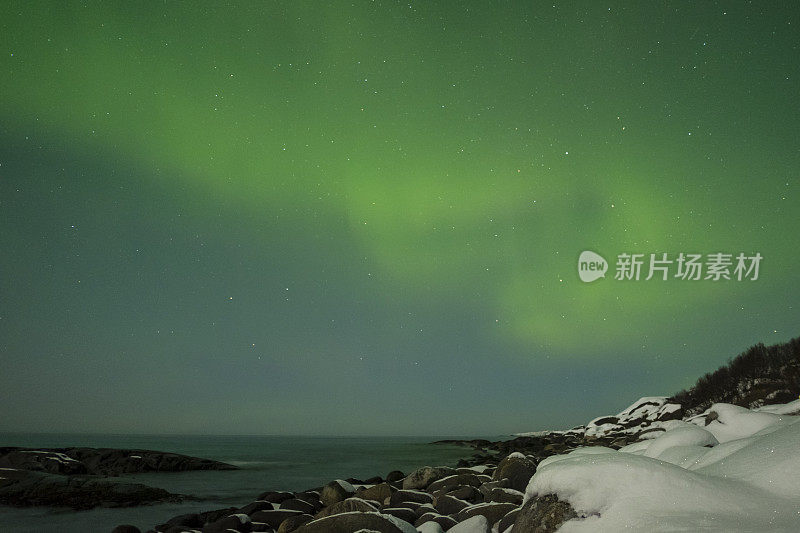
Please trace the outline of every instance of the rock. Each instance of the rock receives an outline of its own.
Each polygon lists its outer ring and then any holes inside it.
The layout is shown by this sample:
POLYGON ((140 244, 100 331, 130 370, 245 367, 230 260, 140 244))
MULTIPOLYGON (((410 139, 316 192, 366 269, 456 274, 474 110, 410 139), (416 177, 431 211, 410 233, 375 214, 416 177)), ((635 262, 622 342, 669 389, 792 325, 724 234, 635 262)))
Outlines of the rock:
POLYGON ((437 497, 434 502, 434 506, 438 513, 445 515, 454 515, 463 509, 470 506, 469 502, 464 501, 449 495, 442 495, 444 496, 437 497))
POLYGON ((386 504, 393 494, 397 489, 396 489, 387 483, 381 483, 370 487, 357 490, 354 496, 368 500, 374 500, 379 502, 382 504, 386 504))
POLYGON ((97 506, 116 507, 124 507, 163 502, 179 502, 185 500, 185 496, 170 493, 165 490, 136 483, 113 482, 77 476, 69 476, 22 470, 4 470, 0 486, 0 503, 15 506, 64 506, 79 510, 90 509, 97 506))
POLYGON ((483 494, 484 498, 488 498, 488 497, 495 488, 509 488, 510 482, 507 478, 497 481, 492 481, 485 483, 477 489, 483 494))
POLYGON ((280 504, 280 509, 297 510, 307 514, 313 514, 316 512, 315 505, 302 499, 296 498, 285 500, 280 504))
POLYGON ((341 480, 334 480, 323 487, 319 498, 326 507, 350 497, 354 495, 355 491, 354 487, 348 482, 341 480))
POLYGON ((457 521, 461 522, 478 515, 483 516, 486 518, 490 526, 499 521, 509 512, 518 508, 517 504, 503 503, 487 502, 478 504, 465 508, 458 512, 456 517, 457 521))
POLYGON ((472 503, 479 503, 484 501, 485 497, 483 493, 475 487, 469 486, 460 486, 446 493, 447 495, 472 503))
MULTIPOLYGON (((491 528, 486 518, 481 515, 477 515, 464 521, 460 522, 450 529, 447 533, 491 533, 491 528)), ((525 533, 529 533, 526 530, 525 533)))
POLYGON ((421 524, 417 528, 418 533, 444 533, 445 530, 437 523, 432 521, 428 521, 421 524))
POLYGON ((468 486, 479 487, 484 483, 492 480, 492 478, 485 476, 480 476, 474 473, 463 474, 463 473, 445 477, 433 482, 425 489, 431 492, 442 490, 448 492, 452 489, 461 486, 468 486))
POLYGON ((392 482, 399 481, 406 477, 405 476, 405 475, 402 471, 396 470, 387 474, 386 479, 387 482, 392 482))
POLYGON ((512 503, 518 506, 522 505, 524 495, 522 492, 508 488, 493 488, 486 498, 486 501, 506 503, 512 503))
POLYGON ((323 505, 320 499, 320 493, 316 491, 307 491, 294 494, 296 498, 300 500, 305 501, 313 505, 315 513, 322 509, 323 505))
POLYGON ((426 466, 416 470, 403 480, 402 489, 425 489, 433 482, 448 476, 455 474, 455 469, 447 467, 434 467, 426 466))
POLYGON ((516 518, 513 531, 522 531, 532 533, 554 533, 565 521, 578 517, 570 503, 558 500, 556 495, 551 494, 533 498, 523 505, 516 518))
POLYGON ((252 502, 242 507, 237 512, 250 515, 257 511, 264 510, 270 510, 274 509, 274 505, 272 503, 265 501, 261 500, 252 502))
POLYGON ((410 524, 389 515, 370 512, 353 512, 355 513, 336 514, 308 522, 296 530, 297 533, 352 533, 363 529, 380 533, 416 533, 415 528, 410 524))
POLYGON ((349 498, 324 508, 315 515, 315 519, 321 518, 332 515, 356 511, 363 512, 377 512, 379 509, 364 500, 357 498, 349 498))
POLYGON ((458 512, 456 519, 460 522, 479 515, 485 517, 491 526, 500 521, 505 515, 518 508, 518 506, 511 503, 498 503, 490 502, 488 503, 479 503, 463 509, 458 512))
POLYGON ((212 470, 230 470, 239 468, 232 465, 206 459, 165 452, 146 450, 76 447, 66 448, 43 448, 1 447, 0 452, 0 468, 11 468, 65 475, 118 475, 128 473, 167 471, 212 470))
POLYGON ((194 513, 175 516, 165 523, 156 527, 157 531, 166 530, 174 526, 182 526, 188 528, 202 528, 206 521, 200 514, 194 513))
POLYGON ((428 512, 419 517, 414 524, 418 529, 423 524, 427 522, 433 522, 438 524, 445 532, 458 523, 454 518, 440 514, 428 512))
POLYGON ((383 509, 382 513, 390 515, 410 523, 414 523, 417 519, 417 513, 413 510, 407 508, 399 507, 390 507, 383 509))
POLYGON ((403 502, 413 502, 422 504, 427 503, 433 503, 433 497, 426 492, 402 489, 393 493, 390 498, 390 505, 394 506, 396 504, 403 502))
POLYGON ((203 533, 223 533, 230 530, 238 531, 240 533, 249 533, 253 530, 251 518, 248 515, 239 513, 240 514, 234 514, 221 518, 216 521, 204 526, 202 530, 203 533))
POLYGON ((228 507, 199 513, 199 515, 203 524, 216 521, 226 516, 238 513, 237 508, 233 507, 228 507))
POLYGON ((498 532, 502 533, 506 531, 509 527, 513 526, 514 523, 520 511, 519 508, 509 512, 499 521, 498 526, 498 532))
POLYGON ((118 525, 113 529, 111 533, 142 533, 138 527, 131 525, 118 525))
POLYGON ((422 508, 422 504, 415 502, 400 502, 396 504, 391 507, 398 508, 405 508, 410 509, 416 512, 421 506, 422 508))
POLYGON ((417 513, 406 507, 388 507, 381 511, 381 513, 390 515, 405 521, 412 525, 417 519, 417 513))
POLYGON ((284 520, 277 529, 277 533, 289 533, 294 531, 302 525, 314 519, 312 516, 307 514, 299 514, 301 515, 292 516, 284 520))
POLYGON ((521 453, 515 452, 503 459, 499 464, 492 477, 496 481, 503 479, 508 479, 510 487, 521 492, 525 490, 529 481, 536 471, 536 463, 521 453))
POLYGON ((293 493, 289 492, 281 491, 268 491, 260 494, 256 499, 259 500, 266 501, 275 504, 279 504, 284 501, 295 497, 293 493))
POLYGON ((430 512, 434 512, 434 513, 438 512, 432 503, 426 503, 422 504, 414 510, 416 517, 415 519, 425 514, 430 512))
POLYGON ((300 511, 294 510, 289 510, 277 509, 275 510, 271 510, 257 511, 250 516, 253 522, 261 522, 266 524, 272 528, 277 528, 285 520, 290 517, 305 514, 300 511))

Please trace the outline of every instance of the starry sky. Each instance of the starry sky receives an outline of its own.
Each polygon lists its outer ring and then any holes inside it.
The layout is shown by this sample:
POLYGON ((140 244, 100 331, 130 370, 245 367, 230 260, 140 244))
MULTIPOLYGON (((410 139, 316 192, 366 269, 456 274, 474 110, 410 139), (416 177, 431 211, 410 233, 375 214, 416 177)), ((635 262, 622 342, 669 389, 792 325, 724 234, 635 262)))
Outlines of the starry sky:
POLYGON ((800 8, 779 2, 407 2, 339 1, 153 3, 146 9, 133 2, 3 2, 0 20, 0 431, 373 435, 488 435, 572 426, 622 409, 642 395, 671 395, 756 342, 783 342, 799 334, 800 130, 800 8), (757 280, 613 279, 618 254, 723 253, 763 256, 757 280), (606 277, 586 284, 578 276, 577 258, 584 249, 598 253, 610 263, 606 277))

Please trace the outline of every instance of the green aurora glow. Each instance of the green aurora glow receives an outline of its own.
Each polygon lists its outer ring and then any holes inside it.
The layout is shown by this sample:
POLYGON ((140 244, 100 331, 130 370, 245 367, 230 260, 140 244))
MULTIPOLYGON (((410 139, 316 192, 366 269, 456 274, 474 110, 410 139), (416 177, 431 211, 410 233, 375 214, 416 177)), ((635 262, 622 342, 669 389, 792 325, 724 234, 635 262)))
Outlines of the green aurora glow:
POLYGON ((124 2, 6 3, 0 15, 0 74, 2 251, 0 352, 8 367, 0 379, 0 399, 15 409, 0 430, 184 431, 250 433, 487 433, 572 424, 621 408, 638 395, 674 392, 755 342, 778 342, 797 335, 799 112, 798 10, 771 4, 647 3, 417 2, 342 2, 166 3, 148 8, 124 2), (765 257, 758 282, 614 281, 583 284, 576 275, 577 256, 588 248, 612 260, 618 253, 759 252, 765 257), (89 414, 52 417, 54 404, 89 414), (66 391, 37 390, 61 379, 66 391))

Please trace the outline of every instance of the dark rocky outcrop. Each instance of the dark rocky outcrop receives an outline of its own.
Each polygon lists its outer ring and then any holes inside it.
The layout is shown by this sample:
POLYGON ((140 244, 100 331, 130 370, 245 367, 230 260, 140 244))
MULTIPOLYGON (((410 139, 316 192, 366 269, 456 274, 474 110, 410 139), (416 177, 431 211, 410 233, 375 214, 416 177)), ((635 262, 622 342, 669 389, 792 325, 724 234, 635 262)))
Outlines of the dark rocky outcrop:
POLYGON ((117 483, 81 476, 69 476, 22 470, 4 470, 0 485, 0 503, 15 506, 59 506, 82 510, 89 509, 97 506, 116 507, 125 507, 163 502, 180 502, 190 497, 171 493, 165 490, 135 483, 117 483))
POLYGON ((39 449, 15 447, 0 447, 0 467, 67 475, 79 475, 84 474, 114 476, 123 474, 153 472, 172 472, 196 470, 233 470, 238 468, 229 464, 211 460, 172 453, 147 450, 78 447, 64 448, 49 448, 39 449))
POLYGON ((523 505, 516 516, 514 523, 514 531, 520 531, 528 533, 553 533, 566 521, 578 516, 569 503, 561 501, 553 494, 533 498, 523 505))

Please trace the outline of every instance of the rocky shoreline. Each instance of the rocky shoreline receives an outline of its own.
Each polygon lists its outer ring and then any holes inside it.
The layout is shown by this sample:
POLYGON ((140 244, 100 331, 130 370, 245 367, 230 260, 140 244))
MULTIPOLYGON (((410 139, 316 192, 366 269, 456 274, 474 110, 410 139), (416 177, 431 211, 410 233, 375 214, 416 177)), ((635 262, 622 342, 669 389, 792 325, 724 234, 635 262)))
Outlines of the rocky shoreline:
MULTIPOLYGON (((687 471, 709 452, 709 465, 741 448, 746 452, 744 464, 750 466, 761 449, 782 450, 785 456, 769 454, 759 458, 755 472, 780 472, 791 481, 774 479, 782 491, 793 490, 792 446, 800 432, 792 423, 800 413, 800 401, 750 410, 728 404, 716 404, 701 414, 686 413, 682 406, 662 397, 644 397, 616 415, 600 417, 570 430, 521 434, 509 440, 442 440, 431 444, 464 446, 474 452, 453 466, 424 466, 407 473, 396 471, 366 479, 335 479, 324 485, 296 492, 265 491, 244 505, 175 516, 149 529, 146 533, 249 533, 253 532, 340 533, 370 532, 387 533, 529 533, 551 533, 572 518, 589 527, 601 518, 617 525, 613 512, 598 511, 602 506, 577 511, 566 501, 558 500, 562 491, 589 490, 605 496, 620 472, 630 471, 627 487, 654 479, 675 477, 676 486, 692 487, 707 498, 705 480, 694 486, 702 476, 687 471), (611 465, 604 475, 553 477, 553 473, 576 469, 601 468, 611 465), (772 426, 774 437, 760 430, 772 426), (733 448, 724 443, 743 438, 733 448), (778 467, 769 462, 778 456, 778 467)), ((111 483, 96 477, 118 473, 236 468, 224 463, 154 451, 78 449, 38 450, 0 447, 0 465, 15 465, 0 467, 0 496, 6 494, 4 502, 19 505, 68 505, 76 509, 99 505, 123 506, 192 499, 141 485, 111 483), (15 490, 22 498, 9 497, 15 490)), ((111 533, 142 533, 137 526, 119 524, 111 533)), ((703 500, 689 492, 687 508, 703 500)), ((785 512, 783 500, 776 500, 775 513, 785 512)), ((647 491, 657 494, 662 487, 647 484, 647 491)), ((723 461, 732 464, 736 475, 736 459, 723 461)), ((625 512, 638 508, 623 504, 625 512)), ((700 503, 701 517, 708 510, 700 503)))
MULTIPOLYGON (((662 431, 661 424, 681 418, 683 409, 663 398, 644 398, 614 417, 601 417, 572 430, 525 434, 509 440, 441 440, 431 444, 466 446, 475 451, 470 457, 462 459, 454 466, 424 466, 407 474, 397 471, 363 480, 353 478, 334 480, 325 485, 298 492, 271 491, 262 493, 247 505, 174 517, 150 529, 148 533, 216 532, 347 533, 363 530, 384 533, 437 533, 445 531, 456 533, 490 533, 494 527, 501 532, 513 526, 516 532, 552 532, 565 521, 577 515, 569 504, 559 501, 555 495, 546 495, 524 502, 524 493, 540 462, 548 457, 587 447, 601 447, 615 450, 662 431)), ((113 533, 141 533, 137 527, 125 525, 116 527, 113 533)))

